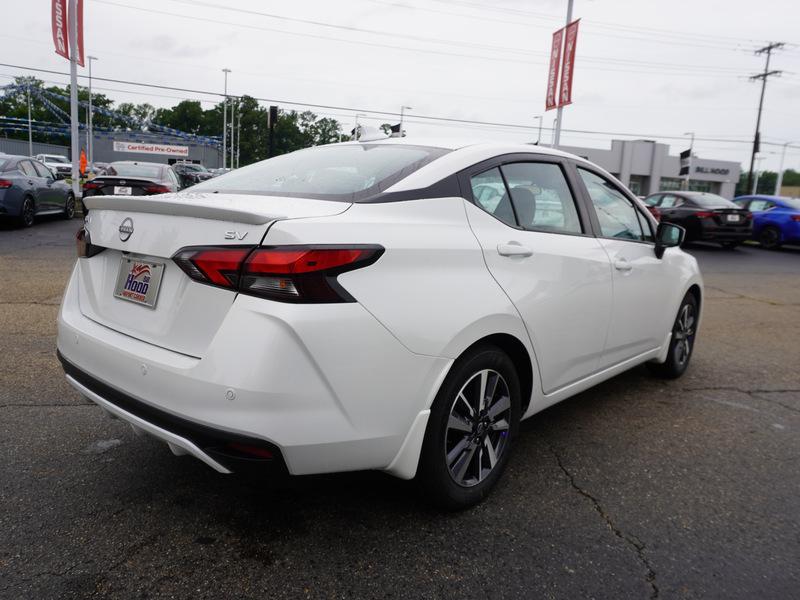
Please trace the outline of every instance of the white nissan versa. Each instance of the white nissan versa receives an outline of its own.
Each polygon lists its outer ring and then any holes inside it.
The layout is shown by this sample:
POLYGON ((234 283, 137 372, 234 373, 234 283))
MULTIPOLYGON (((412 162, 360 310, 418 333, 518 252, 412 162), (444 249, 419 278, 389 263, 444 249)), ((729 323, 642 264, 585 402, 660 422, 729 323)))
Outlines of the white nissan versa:
POLYGON ((432 500, 448 507, 464 507, 483 499, 501 475, 517 438, 519 420, 643 362, 665 377, 680 377, 690 361, 702 303, 702 281, 695 259, 681 251, 682 228, 653 220, 645 206, 608 173, 579 157, 531 145, 411 141, 407 138, 319 146, 270 159, 199 184, 185 192, 155 196, 95 196, 85 199, 91 211, 78 237, 78 256, 58 317, 58 352, 70 385, 111 414, 165 441, 175 454, 190 454, 222 473, 255 467, 299 474, 376 469, 407 479, 417 477, 432 500))

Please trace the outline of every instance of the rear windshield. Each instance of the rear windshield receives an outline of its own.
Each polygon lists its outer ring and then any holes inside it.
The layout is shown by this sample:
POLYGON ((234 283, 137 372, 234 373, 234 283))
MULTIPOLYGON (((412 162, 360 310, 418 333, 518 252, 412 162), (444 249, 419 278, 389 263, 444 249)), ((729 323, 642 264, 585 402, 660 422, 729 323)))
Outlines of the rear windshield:
POLYGON ((57 155, 43 155, 43 157, 46 162, 61 163, 67 163, 69 162, 67 158, 63 156, 57 155))
POLYGON ((320 146, 298 151, 253 164, 193 186, 190 192, 201 191, 300 197, 353 202, 378 194, 431 161, 450 151, 444 149, 420 146, 360 143, 320 146))
POLYGON ((701 208, 713 209, 718 208, 741 208, 729 200, 714 194, 704 194, 702 195, 690 195, 689 197, 691 201, 701 208))
POLYGON ((163 166, 157 165, 137 164, 121 163, 112 163, 107 169, 106 175, 127 177, 160 178, 163 166))

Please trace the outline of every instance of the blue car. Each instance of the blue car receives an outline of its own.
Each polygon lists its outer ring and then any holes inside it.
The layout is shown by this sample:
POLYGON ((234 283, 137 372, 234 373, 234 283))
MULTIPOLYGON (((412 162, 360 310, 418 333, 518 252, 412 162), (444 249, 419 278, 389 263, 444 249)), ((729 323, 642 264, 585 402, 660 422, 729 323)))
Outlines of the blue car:
POLYGON ((741 196, 734 199, 734 203, 750 211, 753 217, 753 233, 752 238, 758 241, 762 247, 770 249, 778 248, 783 244, 800 244, 800 199, 792 199, 779 196, 757 195, 741 196))

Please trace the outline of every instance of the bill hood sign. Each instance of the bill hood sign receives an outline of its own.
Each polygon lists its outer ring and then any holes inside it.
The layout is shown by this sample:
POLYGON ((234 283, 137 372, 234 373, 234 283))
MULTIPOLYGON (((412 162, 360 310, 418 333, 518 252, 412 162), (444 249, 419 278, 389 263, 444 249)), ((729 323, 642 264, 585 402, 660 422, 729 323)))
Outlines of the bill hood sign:
POLYGON ((154 154, 175 156, 182 157, 188 157, 189 153, 189 146, 183 146, 149 143, 145 143, 118 141, 113 141, 113 148, 115 152, 122 152, 148 154, 154 154))

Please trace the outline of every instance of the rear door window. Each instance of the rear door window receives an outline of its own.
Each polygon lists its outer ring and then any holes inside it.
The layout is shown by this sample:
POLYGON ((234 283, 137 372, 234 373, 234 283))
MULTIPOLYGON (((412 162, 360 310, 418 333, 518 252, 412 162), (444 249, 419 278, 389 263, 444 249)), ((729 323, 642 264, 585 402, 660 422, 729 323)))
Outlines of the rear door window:
POLYGON ((768 210, 776 205, 767 200, 753 200, 750 204, 749 210, 752 212, 760 212, 768 210))
POLYGON ((34 167, 32 162, 27 160, 23 160, 18 163, 18 168, 26 175, 30 177, 39 177, 39 176, 34 167))
POLYGON ((516 218, 506 186, 499 168, 495 167, 474 176, 470 180, 474 202, 484 210, 506 224, 515 227, 517 226, 516 218))
POLYGON ((667 194, 662 197, 660 208, 672 208, 681 206, 684 202, 682 198, 671 194, 667 194))
POLYGON ((53 178, 52 172, 43 164, 37 161, 31 161, 36 170, 39 176, 45 178, 53 178))
POLYGON ((502 165, 501 169, 509 189, 512 203, 519 225, 527 230, 560 233, 579 234, 583 232, 574 199, 567 183, 566 178, 560 166, 554 163, 534 162, 522 162, 502 165))

